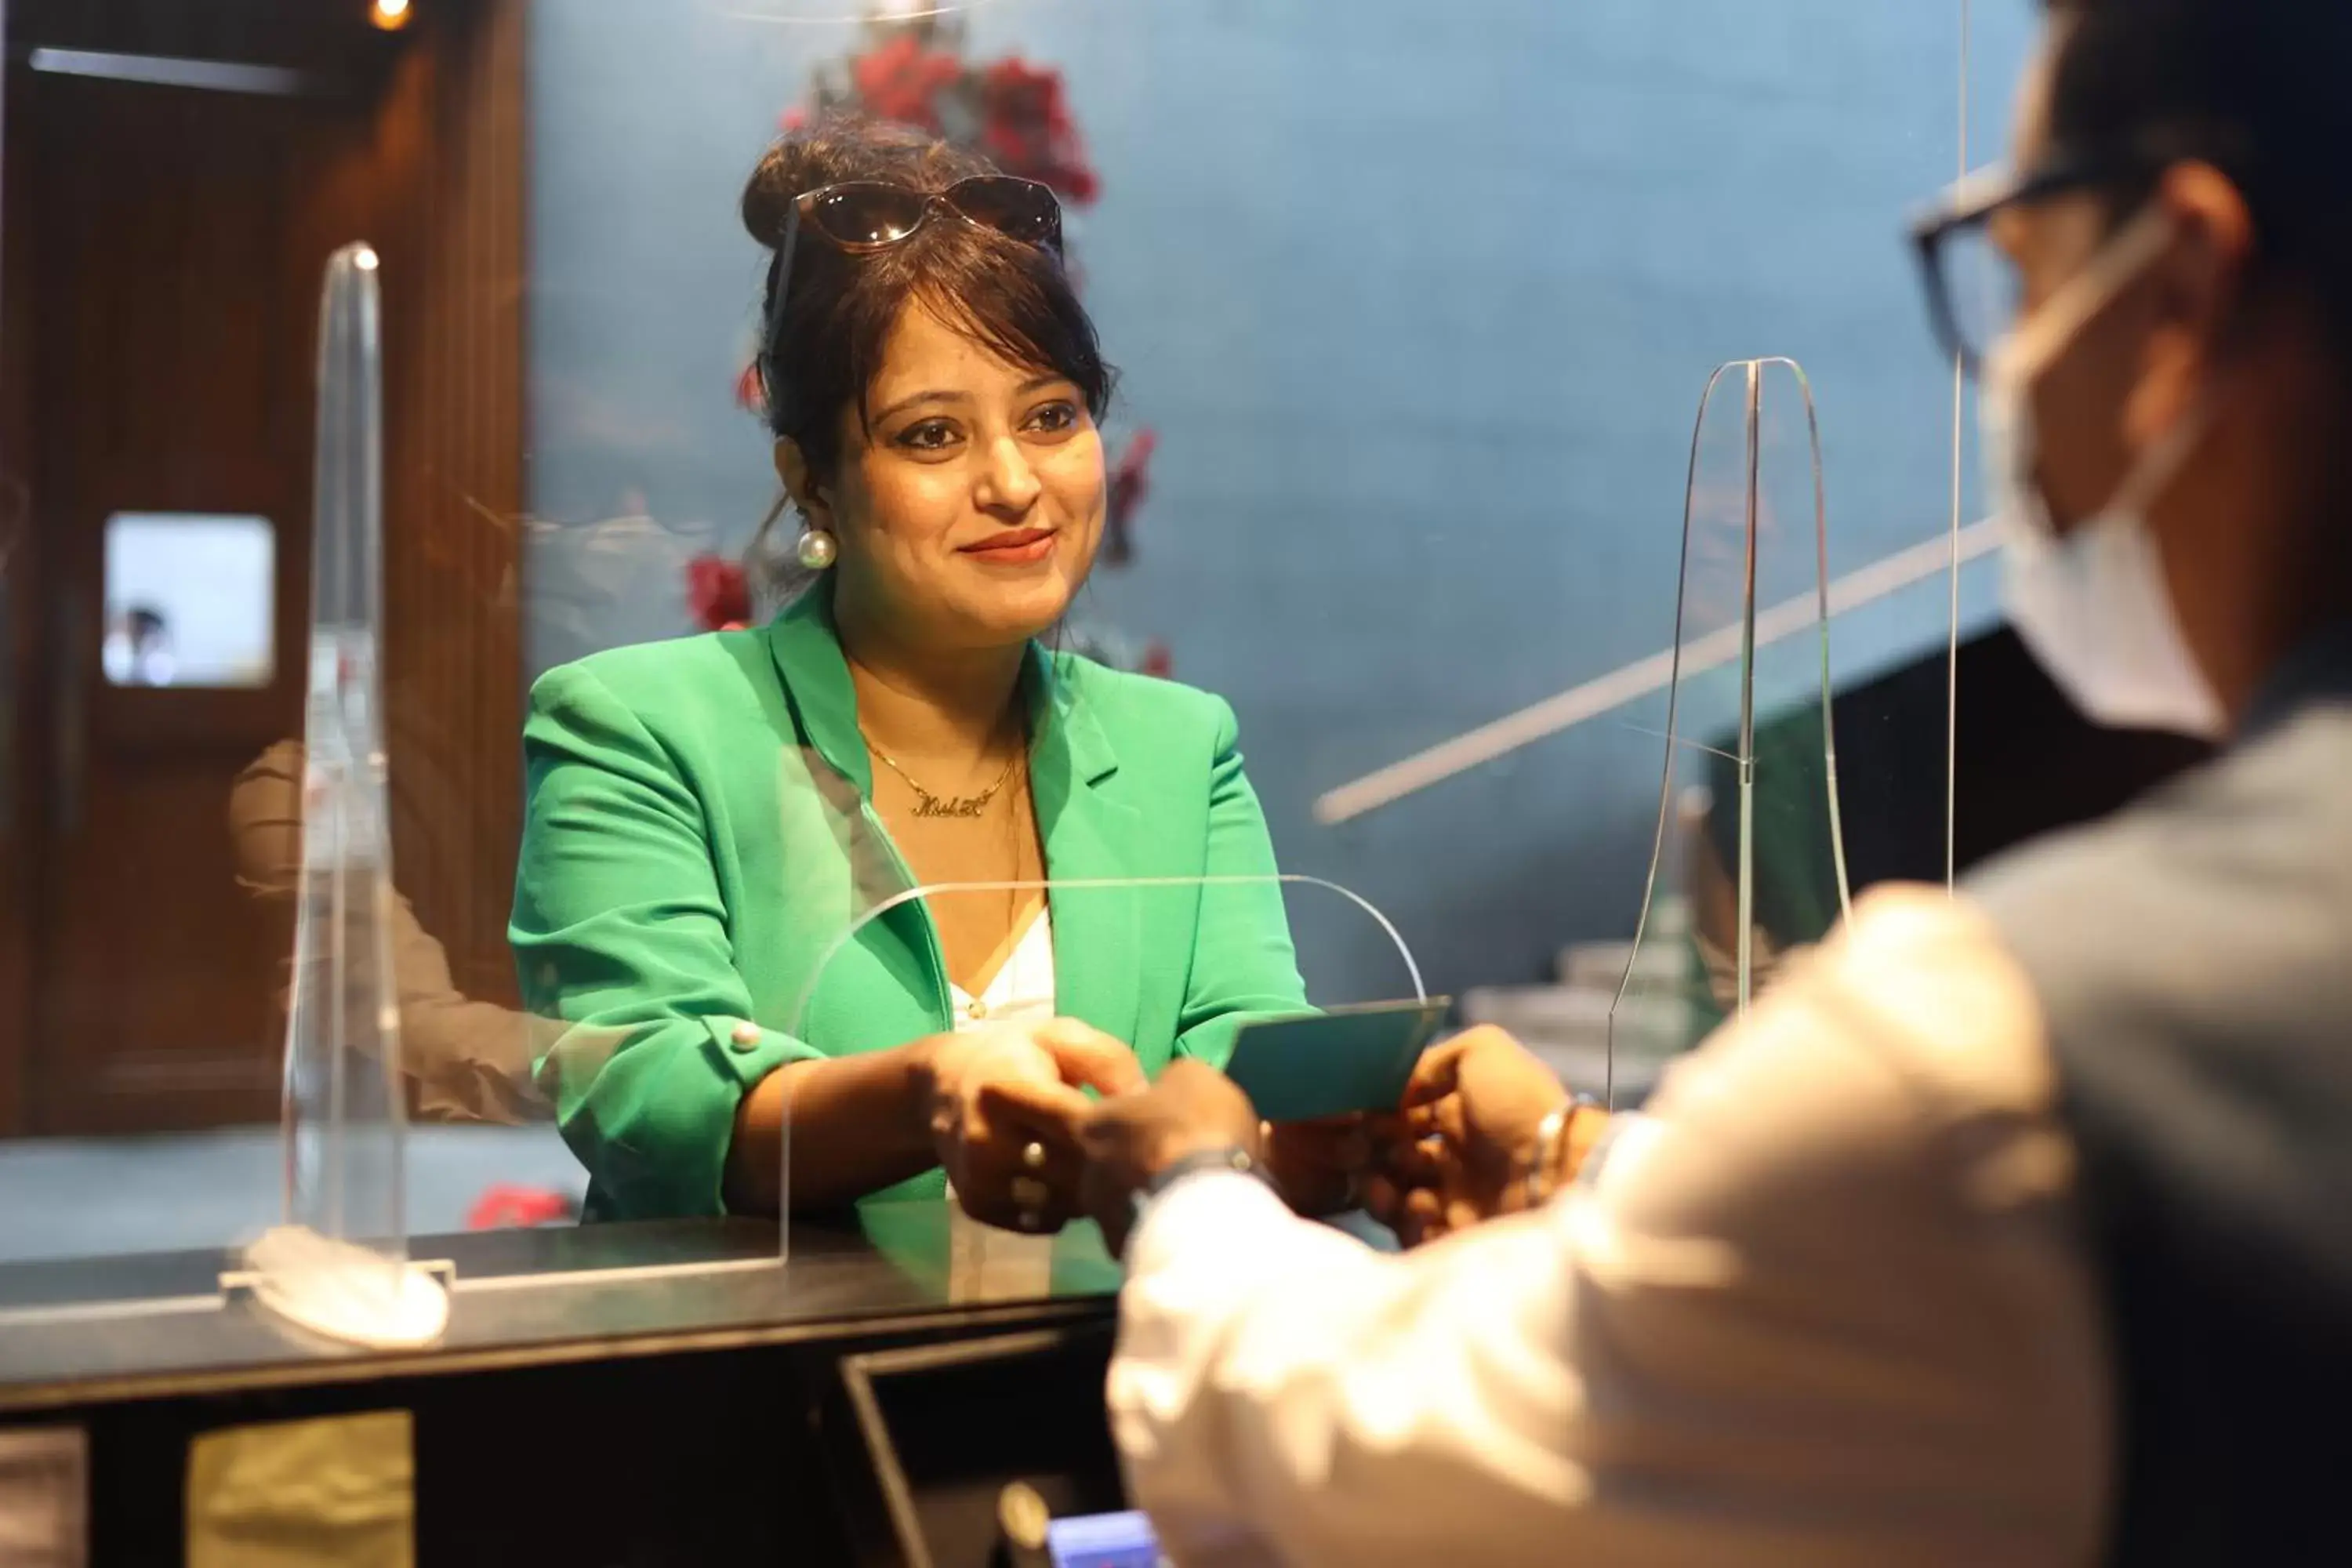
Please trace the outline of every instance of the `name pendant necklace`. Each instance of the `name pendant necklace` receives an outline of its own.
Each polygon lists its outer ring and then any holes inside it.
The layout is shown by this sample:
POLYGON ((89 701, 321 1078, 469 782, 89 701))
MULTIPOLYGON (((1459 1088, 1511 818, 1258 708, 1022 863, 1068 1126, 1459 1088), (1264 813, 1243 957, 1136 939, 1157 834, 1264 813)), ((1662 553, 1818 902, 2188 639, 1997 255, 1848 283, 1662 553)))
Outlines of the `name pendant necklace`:
POLYGON ((996 779, 984 789, 972 795, 942 796, 926 788, 898 763, 867 741, 869 752, 909 787, 917 797, 912 816, 919 819, 978 819, 1012 778, 1022 758, 1017 752, 996 779))

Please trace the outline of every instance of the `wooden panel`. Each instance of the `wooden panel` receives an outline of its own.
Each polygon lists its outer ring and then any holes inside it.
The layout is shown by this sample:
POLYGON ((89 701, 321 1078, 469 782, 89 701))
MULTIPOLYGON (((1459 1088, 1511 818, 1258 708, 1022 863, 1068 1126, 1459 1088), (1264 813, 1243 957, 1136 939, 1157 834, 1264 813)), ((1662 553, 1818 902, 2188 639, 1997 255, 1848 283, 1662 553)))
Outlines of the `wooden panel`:
POLYGON ((379 159, 407 204, 384 239, 388 381, 386 636, 396 879, 425 930, 445 944, 458 990, 478 999, 512 1001, 515 988, 505 933, 520 823, 519 554, 522 484, 524 171, 522 0, 488 0, 475 7, 428 9, 417 26, 429 30, 395 74, 380 117, 379 159))
POLYGON ((30 525, 29 447, 31 389, 26 352, 33 304, 30 226, 12 220, 22 169, 21 140, 13 130, 19 109, 4 73, 0 75, 0 1135, 22 1126, 32 1002, 30 954, 34 913, 33 817, 25 776, 33 740, 37 622, 33 586, 39 569, 38 538, 30 525))
MULTIPOLYGON (((395 875, 426 928, 446 944, 460 989, 496 999, 512 994, 503 932, 520 817, 516 516, 521 504, 522 0, 445 1, 391 48, 348 15, 297 63, 367 91, 254 100, 9 70, 8 173, 21 173, 0 237, 0 525, 11 466, 33 472, 33 550, 0 588, 20 608, 21 705, 0 693, 0 733, 19 741, 0 794, 0 1133, 129 1131, 273 1118, 286 928, 236 888, 225 809, 229 779, 270 742, 299 736, 310 559, 310 472, 316 298, 325 256, 361 238, 383 253, 386 311, 386 710, 394 792, 395 875), (94 668, 101 530, 108 511, 135 507, 260 512, 279 524, 278 680, 260 693, 127 690, 106 687, 94 668)), ((263 12, 319 14, 307 1, 45 0, 10 15, 12 43, 259 58, 253 44, 300 36, 271 29, 263 12), (196 11, 236 25, 191 32, 196 11)))

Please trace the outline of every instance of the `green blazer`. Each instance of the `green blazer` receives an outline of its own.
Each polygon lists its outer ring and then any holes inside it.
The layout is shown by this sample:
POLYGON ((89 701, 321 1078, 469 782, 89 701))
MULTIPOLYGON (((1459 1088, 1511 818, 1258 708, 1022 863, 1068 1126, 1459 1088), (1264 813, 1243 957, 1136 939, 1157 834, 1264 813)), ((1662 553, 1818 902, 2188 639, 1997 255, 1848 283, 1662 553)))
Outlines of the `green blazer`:
MULTIPOLYGON (((935 926, 919 899, 858 927, 858 919, 914 882, 871 805, 872 777, 848 672, 822 591, 804 595, 767 627, 618 648, 549 672, 534 685, 524 733, 528 804, 510 932, 528 1006, 568 1026, 537 1064, 566 1139, 589 1171, 592 1218, 720 1214, 722 1175, 740 1097, 782 1063, 888 1047, 952 1027, 949 984, 935 926)), ((1060 880, 1272 876, 1276 868, 1261 810, 1242 769, 1231 709, 1212 695, 1032 647, 1024 684, 1032 710, 1032 785, 1049 878, 1060 880)), ((1299 1012, 1306 1005, 1279 887, 1267 884, 1054 890, 1050 896, 1058 1009, 1132 1044, 1148 1074, 1181 1054, 1222 1065, 1247 1016, 1299 1012)), ((875 1196, 940 1196, 944 1176, 935 1170, 875 1196)))

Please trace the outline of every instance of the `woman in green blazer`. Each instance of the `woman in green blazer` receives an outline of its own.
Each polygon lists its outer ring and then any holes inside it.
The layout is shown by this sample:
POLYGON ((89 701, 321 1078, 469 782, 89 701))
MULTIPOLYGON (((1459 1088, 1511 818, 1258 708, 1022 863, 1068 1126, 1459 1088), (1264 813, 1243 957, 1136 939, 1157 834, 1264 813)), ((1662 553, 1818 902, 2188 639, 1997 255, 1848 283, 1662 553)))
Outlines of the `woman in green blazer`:
POLYGON ((795 558, 814 579, 769 626, 614 650, 550 672, 534 687, 525 736, 530 800, 510 933, 530 1005, 570 1026, 539 1067, 567 1139, 590 1171, 592 1217, 680 1215, 775 1208, 788 1104, 793 1208, 943 1193, 992 1223, 1049 1230, 1072 1213, 1080 1163, 1070 1130, 1095 1091, 1120 1092, 1183 1054, 1222 1065, 1240 1021, 1306 1005, 1276 885, 1188 879, 1272 877, 1275 859, 1222 700, 1042 648, 1091 566, 1107 504, 1098 417, 1110 379, 1062 268, 1052 195, 918 136, 836 121, 772 148, 744 195, 746 226, 772 247, 761 367, 779 470, 804 524, 795 558), (1176 879, 1178 886, 945 897, 893 909, 826 959, 861 915, 915 885, 1034 880, 1176 879))

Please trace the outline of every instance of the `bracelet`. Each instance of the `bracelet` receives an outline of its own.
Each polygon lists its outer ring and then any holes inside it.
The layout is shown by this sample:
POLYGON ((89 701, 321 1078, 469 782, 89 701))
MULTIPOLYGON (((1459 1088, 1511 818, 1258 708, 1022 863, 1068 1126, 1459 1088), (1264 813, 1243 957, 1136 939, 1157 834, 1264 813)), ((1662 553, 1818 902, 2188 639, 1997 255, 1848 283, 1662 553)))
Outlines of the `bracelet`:
POLYGON ((1567 1137, 1579 1113, 1589 1108, 1599 1109, 1599 1101, 1590 1095, 1578 1093, 1546 1116, 1540 1124, 1522 1184, 1526 1207, 1534 1208, 1549 1200, 1559 1189, 1558 1177, 1567 1137))
POLYGON ((1558 1147, 1577 1108, 1572 1098, 1547 1114, 1539 1123, 1522 1179, 1523 1207, 1531 1209, 1540 1205, 1550 1194, 1551 1184, 1549 1173, 1556 1164, 1558 1147))

